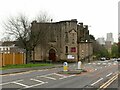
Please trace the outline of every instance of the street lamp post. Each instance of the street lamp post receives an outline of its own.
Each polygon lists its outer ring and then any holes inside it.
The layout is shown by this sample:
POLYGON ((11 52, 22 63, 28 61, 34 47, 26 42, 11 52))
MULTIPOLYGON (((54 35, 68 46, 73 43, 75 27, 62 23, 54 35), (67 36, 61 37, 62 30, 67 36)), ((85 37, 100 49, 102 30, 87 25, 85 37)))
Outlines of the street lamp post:
POLYGON ((120 57, 120 32, 118 35, 118 50, 119 54, 118 57, 120 57))
POLYGON ((79 43, 78 45, 78 56, 77 54, 78 58, 77 56, 79 62, 79 43))

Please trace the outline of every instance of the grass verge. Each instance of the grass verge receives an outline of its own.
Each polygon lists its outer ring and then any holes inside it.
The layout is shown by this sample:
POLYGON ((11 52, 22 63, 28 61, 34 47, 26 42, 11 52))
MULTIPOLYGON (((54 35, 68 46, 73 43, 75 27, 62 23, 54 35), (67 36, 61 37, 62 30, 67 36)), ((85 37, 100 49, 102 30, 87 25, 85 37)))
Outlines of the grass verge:
POLYGON ((25 64, 13 65, 8 65, 0 68, 0 70, 12 69, 19 68, 26 68, 35 67, 48 66, 53 66, 53 64, 46 63, 42 63, 38 64, 28 63, 30 64, 25 64))

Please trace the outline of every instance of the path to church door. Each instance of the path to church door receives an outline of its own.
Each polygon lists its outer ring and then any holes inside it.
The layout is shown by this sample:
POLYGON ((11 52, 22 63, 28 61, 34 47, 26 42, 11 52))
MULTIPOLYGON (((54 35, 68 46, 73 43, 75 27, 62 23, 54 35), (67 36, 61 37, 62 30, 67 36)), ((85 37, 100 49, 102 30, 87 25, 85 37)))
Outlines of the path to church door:
POLYGON ((49 60, 52 60, 54 63, 56 60, 56 53, 54 49, 51 49, 49 52, 49 60))

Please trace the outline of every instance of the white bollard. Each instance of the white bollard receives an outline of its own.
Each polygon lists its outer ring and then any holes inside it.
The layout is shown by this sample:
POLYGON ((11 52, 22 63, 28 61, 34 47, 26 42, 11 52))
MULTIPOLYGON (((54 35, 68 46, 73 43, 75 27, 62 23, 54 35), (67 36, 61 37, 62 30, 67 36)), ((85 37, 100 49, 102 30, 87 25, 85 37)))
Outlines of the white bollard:
POLYGON ((78 61, 78 69, 81 69, 81 66, 82 62, 80 61, 78 61))

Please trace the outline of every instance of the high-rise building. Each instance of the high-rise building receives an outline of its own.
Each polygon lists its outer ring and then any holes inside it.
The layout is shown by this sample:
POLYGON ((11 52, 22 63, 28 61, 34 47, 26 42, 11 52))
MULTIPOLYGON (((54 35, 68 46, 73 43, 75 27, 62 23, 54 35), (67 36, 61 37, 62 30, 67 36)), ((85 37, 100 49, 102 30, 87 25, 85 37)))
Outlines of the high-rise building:
POLYGON ((112 45, 114 43, 113 34, 114 33, 107 33, 107 36, 106 41, 112 42, 111 43, 112 45))

